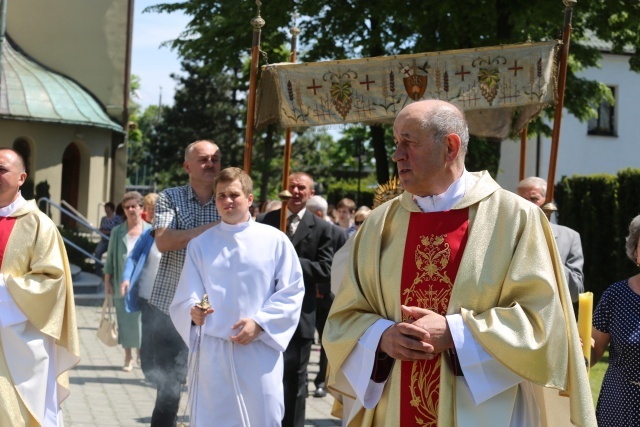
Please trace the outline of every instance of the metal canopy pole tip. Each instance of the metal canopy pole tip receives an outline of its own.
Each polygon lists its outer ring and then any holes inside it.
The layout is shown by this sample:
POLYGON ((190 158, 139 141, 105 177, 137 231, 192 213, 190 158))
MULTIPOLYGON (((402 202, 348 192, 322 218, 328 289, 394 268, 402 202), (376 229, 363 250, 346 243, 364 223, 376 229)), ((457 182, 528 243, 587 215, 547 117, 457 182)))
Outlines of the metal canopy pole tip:
POLYGON ((265 25, 265 21, 260 15, 261 1, 257 0, 256 3, 258 7, 257 16, 251 22, 253 29, 252 52, 251 56, 250 75, 246 129, 245 140, 244 167, 244 171, 250 175, 251 171, 252 149, 252 143, 255 124, 256 93, 257 87, 257 80, 259 60, 260 44, 261 28, 265 25))
POLYGON ((577 0, 563 0, 565 7, 564 26, 562 36, 562 45, 560 53, 560 60, 558 74, 558 97, 555 111, 550 158, 547 183, 547 190, 545 204, 542 208, 549 217, 556 208, 553 204, 555 185, 555 180, 561 123, 563 110, 569 48, 573 7, 577 4, 577 0))
MULTIPOLYGON (((282 185, 283 191, 278 195, 282 203, 282 207, 280 219, 280 229, 284 232, 286 232, 286 214, 287 204, 292 195, 288 190, 289 182, 290 168, 292 128, 286 128, 284 153, 283 172, 282 185)), ((290 30, 291 36, 291 47, 290 62, 295 64, 297 56, 297 37, 301 30, 297 26, 297 20, 298 14, 294 11, 293 18, 293 26, 290 30)))

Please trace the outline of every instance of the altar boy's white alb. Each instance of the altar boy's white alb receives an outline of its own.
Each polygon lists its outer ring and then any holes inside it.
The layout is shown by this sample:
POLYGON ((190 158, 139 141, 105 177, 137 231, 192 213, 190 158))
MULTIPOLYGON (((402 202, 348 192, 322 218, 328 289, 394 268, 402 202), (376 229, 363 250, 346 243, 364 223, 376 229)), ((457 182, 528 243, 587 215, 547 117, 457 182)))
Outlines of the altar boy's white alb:
MULTIPOLYGON (((251 178, 239 168, 228 168, 220 172, 215 183, 216 206, 223 222, 189 242, 185 262, 177 290, 170 309, 172 321, 192 352, 196 325, 203 325, 198 368, 198 379, 190 414, 192 425, 207 425, 215 420, 215 425, 266 426, 280 426, 284 411, 282 378, 283 374, 283 353, 297 327, 304 291, 301 267, 293 246, 285 234, 272 227, 255 222, 251 219, 248 209, 253 200, 251 178), (204 294, 208 295, 212 307, 205 311, 196 306, 204 294)), ((190 379, 195 367, 190 365, 190 379)))

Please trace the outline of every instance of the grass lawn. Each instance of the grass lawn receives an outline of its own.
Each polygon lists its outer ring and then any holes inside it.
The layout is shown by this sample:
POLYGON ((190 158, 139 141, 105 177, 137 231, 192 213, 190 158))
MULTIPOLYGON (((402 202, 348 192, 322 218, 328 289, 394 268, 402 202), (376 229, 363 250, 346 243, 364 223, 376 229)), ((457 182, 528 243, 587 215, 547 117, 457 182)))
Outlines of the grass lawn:
POLYGON ((603 356, 598 363, 591 368, 590 373, 590 383, 594 404, 594 406, 597 402, 603 378, 609 364, 608 361, 609 356, 609 352, 606 350, 603 356))

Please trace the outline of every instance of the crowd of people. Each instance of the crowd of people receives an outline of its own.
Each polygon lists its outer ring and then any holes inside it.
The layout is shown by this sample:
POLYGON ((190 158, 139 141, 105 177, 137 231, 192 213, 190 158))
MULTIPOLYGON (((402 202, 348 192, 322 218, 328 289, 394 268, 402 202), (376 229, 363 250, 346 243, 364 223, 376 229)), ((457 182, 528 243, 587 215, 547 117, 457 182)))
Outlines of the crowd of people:
MULTIPOLYGON (((592 364, 597 363, 609 344, 612 351, 596 414, 594 409, 573 304, 584 290, 582 249, 578 232, 551 223, 540 208, 546 198, 546 181, 533 177, 520 182, 516 195, 501 188, 487 172, 468 172, 464 164, 470 134, 460 109, 444 101, 419 101, 406 106, 394 121, 394 156, 404 193, 373 209, 344 198, 333 208, 316 191, 312 175, 297 171, 288 176, 290 200, 265 202, 260 210, 254 203, 252 179, 238 167, 221 168, 222 150, 214 141, 200 140, 186 146, 183 166, 189 177, 187 184, 144 197, 133 191, 123 195, 124 222, 116 223, 113 203, 106 204, 100 231, 110 238, 101 239, 96 254, 107 251, 104 273, 106 292, 113 296, 124 355, 123 369, 131 372, 135 361, 157 391, 151 426, 175 426, 183 383, 188 384, 190 425, 259 426, 304 427, 306 397, 335 396, 334 410, 348 426, 443 426, 636 425, 640 419, 637 369, 640 302, 640 274, 609 287, 594 312, 592 364), (321 337, 320 369, 310 391, 306 373, 315 336, 321 337)), ((36 409, 19 383, 0 382, 3 397, 1 417, 29 425, 32 416, 43 426, 59 419, 59 404, 67 390, 54 386, 56 377, 79 361, 72 294, 64 248, 48 218, 18 196, 25 168, 13 150, 0 149, 0 168, 15 178, 0 189, 0 249, 7 246, 21 222, 45 224, 29 233, 47 233, 45 249, 40 235, 19 244, 33 246, 33 260, 15 259, 14 251, 2 251, 0 290, 3 347, 11 330, 17 343, 31 333, 45 343, 41 352, 49 367, 39 371, 48 396, 36 409), (47 306, 46 316, 30 309, 29 297, 47 306), (25 267, 15 271, 13 262, 25 267)), ((626 253, 636 264, 640 263, 640 215, 631 222, 626 253)), ((1 376, 21 370, 6 350, 0 354, 1 376)))

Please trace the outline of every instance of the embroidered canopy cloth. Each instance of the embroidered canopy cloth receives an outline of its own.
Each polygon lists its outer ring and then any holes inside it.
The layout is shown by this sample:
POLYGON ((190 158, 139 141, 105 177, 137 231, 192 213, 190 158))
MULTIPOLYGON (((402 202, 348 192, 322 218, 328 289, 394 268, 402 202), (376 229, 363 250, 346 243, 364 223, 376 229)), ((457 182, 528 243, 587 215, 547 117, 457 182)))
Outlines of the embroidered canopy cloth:
POLYGON ((325 126, 350 123, 391 123, 399 111, 407 104, 417 100, 436 99, 449 101, 465 111, 471 132, 475 136, 503 139, 516 134, 546 106, 555 102, 556 86, 556 53, 560 41, 545 42, 405 55, 296 64, 284 63, 263 66, 259 89, 256 125, 259 129, 275 122, 284 127, 296 127, 325 126))

